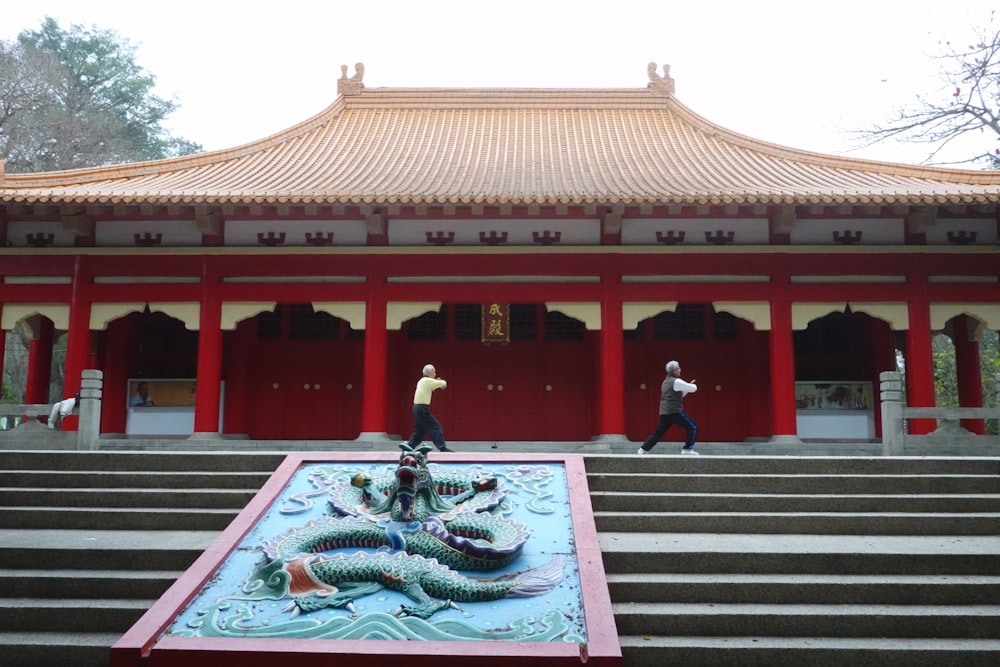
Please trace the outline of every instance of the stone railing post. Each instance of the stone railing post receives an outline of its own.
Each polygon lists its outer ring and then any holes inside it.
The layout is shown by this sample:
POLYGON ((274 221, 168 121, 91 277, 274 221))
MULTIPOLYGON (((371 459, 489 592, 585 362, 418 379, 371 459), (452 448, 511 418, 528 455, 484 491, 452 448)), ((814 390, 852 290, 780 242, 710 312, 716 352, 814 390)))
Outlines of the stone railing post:
POLYGON ((994 380, 995 382, 994 386, 996 395, 996 402, 994 407, 998 411, 998 415, 997 422, 998 431, 1000 431, 1000 371, 995 376, 994 380))
POLYGON ((880 391, 883 450, 883 456, 903 456, 904 450, 903 405, 902 378, 900 372, 888 371, 880 373, 880 391))
POLYGON ((79 422, 77 436, 77 450, 96 450, 100 433, 103 387, 103 371, 89 369, 82 372, 81 397, 79 411, 79 422))

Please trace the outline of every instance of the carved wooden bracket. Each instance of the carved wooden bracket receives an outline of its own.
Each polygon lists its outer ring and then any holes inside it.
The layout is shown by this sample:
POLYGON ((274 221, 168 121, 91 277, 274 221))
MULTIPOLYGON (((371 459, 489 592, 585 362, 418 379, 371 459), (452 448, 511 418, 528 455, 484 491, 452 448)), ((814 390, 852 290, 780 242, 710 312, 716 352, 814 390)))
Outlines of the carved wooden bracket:
POLYGON ((862 236, 863 232, 859 230, 853 231, 849 230, 845 230, 842 232, 834 231, 832 234, 833 241, 836 243, 846 245, 860 243, 862 240, 862 236))
POLYGON ((28 233, 26 236, 26 243, 31 246, 36 247, 44 247, 53 245, 55 236, 54 233, 42 234, 44 233, 28 233))
POLYGON ((705 231, 705 236, 706 242, 718 245, 724 245, 728 243, 732 243, 734 240, 734 231, 724 232, 722 230, 718 230, 713 233, 705 231))
POLYGON ((329 232, 325 234, 318 232, 314 234, 307 232, 305 235, 305 240, 307 244, 314 246, 325 246, 332 245, 334 240, 334 232, 329 232))
POLYGON ((553 232, 549 230, 545 230, 542 232, 532 232, 532 237, 534 242, 543 245, 548 246, 560 242, 561 238, 561 232, 553 232))
POLYGON ((668 230, 666 234, 659 231, 656 232, 656 238, 658 243, 669 245, 675 245, 684 243, 685 239, 685 232, 683 231, 668 230))
POLYGON ((426 243, 438 246, 442 246, 454 242, 455 232, 448 232, 439 231, 435 232, 426 232, 426 243))
POLYGON ((508 233, 506 232, 499 233, 495 230, 491 230, 488 234, 485 232, 480 232, 479 235, 480 243, 492 246, 496 246, 502 244, 507 243, 508 239, 508 233))
POLYGON ((975 243, 977 239, 977 232, 973 231, 971 232, 963 230, 957 232, 947 231, 947 239, 949 243, 957 245, 967 245, 975 243))
POLYGON ((138 246, 148 247, 160 245, 162 244, 162 233, 153 234, 149 232, 145 232, 144 234, 134 233, 134 244, 138 246))
POLYGON ((266 234, 262 233, 257 234, 258 243, 269 247, 273 247, 284 244, 286 240, 286 232, 281 232, 277 234, 272 231, 266 234))

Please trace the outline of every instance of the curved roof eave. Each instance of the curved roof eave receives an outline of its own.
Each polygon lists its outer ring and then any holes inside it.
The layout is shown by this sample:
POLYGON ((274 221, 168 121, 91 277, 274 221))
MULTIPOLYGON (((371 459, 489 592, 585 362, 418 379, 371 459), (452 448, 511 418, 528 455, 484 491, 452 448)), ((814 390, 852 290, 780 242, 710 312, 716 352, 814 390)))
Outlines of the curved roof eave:
POLYGON ((718 126, 687 108, 671 94, 657 94, 645 89, 574 90, 550 89, 364 89, 360 94, 342 95, 320 113, 279 133, 235 148, 157 161, 46 173, 0 175, 0 201, 66 203, 245 204, 249 203, 338 204, 629 204, 992 204, 1000 201, 1000 172, 970 171, 880 162, 813 153, 760 141, 718 126))

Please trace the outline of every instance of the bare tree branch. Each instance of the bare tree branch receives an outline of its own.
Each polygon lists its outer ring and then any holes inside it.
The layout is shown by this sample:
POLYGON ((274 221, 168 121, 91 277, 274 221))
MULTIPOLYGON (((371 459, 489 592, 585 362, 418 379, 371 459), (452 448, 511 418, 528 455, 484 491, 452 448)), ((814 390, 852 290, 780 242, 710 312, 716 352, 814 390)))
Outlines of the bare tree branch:
POLYGON ((942 42, 941 54, 936 56, 944 86, 932 95, 918 95, 913 106, 899 109, 891 120, 854 133, 862 139, 861 147, 868 147, 887 140, 931 144, 925 163, 935 163, 944 150, 959 139, 978 133, 983 135, 982 148, 963 160, 946 163, 1000 169, 1000 60, 1000 32, 996 20, 996 13, 992 11, 987 26, 974 28, 975 41, 964 47, 956 47, 950 42, 942 42))

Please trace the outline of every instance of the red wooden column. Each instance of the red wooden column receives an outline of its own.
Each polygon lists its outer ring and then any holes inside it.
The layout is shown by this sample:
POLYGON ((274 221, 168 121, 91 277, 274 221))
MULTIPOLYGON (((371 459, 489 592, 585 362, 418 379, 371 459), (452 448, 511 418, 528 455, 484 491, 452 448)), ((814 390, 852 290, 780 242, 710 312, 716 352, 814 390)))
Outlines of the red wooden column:
POLYGON ((771 324, 769 347, 771 387, 772 431, 772 439, 797 439, 797 430, 795 406, 795 369, 791 309, 791 304, 781 288, 780 292, 772 297, 770 306, 771 324))
POLYGON ((221 299, 218 292, 216 272, 206 263, 202 271, 202 291, 199 321, 199 337, 197 361, 197 377, 194 424, 194 435, 219 434, 220 384, 222 377, 222 363, 221 299))
MULTIPOLYGON (((975 336, 976 330, 976 323, 966 315, 956 317, 953 323, 953 342, 955 351, 956 369, 959 405, 963 407, 983 407, 983 398, 979 341, 975 336)), ((985 434, 985 421, 981 419, 963 419, 960 423, 963 428, 980 435, 985 434)))
POLYGON ((386 328, 387 306, 383 285, 384 281, 381 275, 374 275, 370 277, 370 287, 366 304, 364 351, 364 372, 363 381, 361 439, 375 435, 384 436, 386 432, 386 409, 388 337, 386 328))
POLYGON ((604 282, 605 288, 601 305, 600 359, 598 384, 599 390, 599 402, 600 436, 624 439, 625 423, 624 395, 625 391, 623 318, 621 294, 619 288, 619 275, 605 275, 604 282))
MULTIPOLYGON (((65 368, 64 397, 73 396, 81 387, 82 373, 91 363, 92 334, 90 328, 90 323, 92 300, 89 287, 91 277, 84 267, 82 259, 78 257, 75 262, 70 307, 65 368)), ((68 418, 63 424, 63 429, 75 428, 77 420, 68 418)))
MULTIPOLYGON (((7 331, 0 329, 0 391, 2 391, 4 373, 6 338, 7 331)), ((2 315, 4 304, 0 302, 0 320, 2 320, 2 315)), ((0 276, 0 282, 2 282, 2 276, 0 276)))
MULTIPOLYGON (((934 407, 936 403, 935 394, 931 328, 929 304, 925 295, 911 296, 908 304, 909 326, 906 333, 905 369, 906 397, 907 405, 911 407, 934 407)), ((929 433, 936 428, 936 420, 922 419, 909 420, 909 434, 920 435, 929 433)))
MULTIPOLYGON (((47 317, 39 315, 34 317, 37 323, 33 328, 33 335, 29 343, 27 366, 27 378, 24 402, 28 404, 41 404, 49 402, 49 388, 51 372, 54 331, 53 322, 47 317)), ((61 396, 53 400, 62 400, 61 396)))

